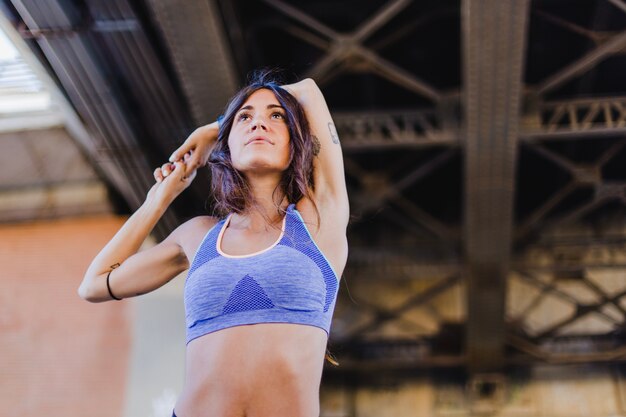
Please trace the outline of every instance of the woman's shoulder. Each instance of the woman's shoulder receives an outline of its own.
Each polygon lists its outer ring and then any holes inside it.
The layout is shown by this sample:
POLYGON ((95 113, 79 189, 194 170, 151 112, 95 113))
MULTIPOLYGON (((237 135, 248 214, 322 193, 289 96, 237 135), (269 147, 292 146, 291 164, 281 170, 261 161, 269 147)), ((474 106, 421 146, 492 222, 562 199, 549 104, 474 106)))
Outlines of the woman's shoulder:
POLYGON ((220 218, 213 216, 204 215, 202 216, 198 216, 191 218, 180 225, 177 229, 181 237, 185 235, 189 235, 204 234, 207 232, 220 221, 220 218))
POLYGON ((197 216, 191 218, 184 222, 181 226, 190 227, 192 228, 197 227, 213 227, 216 223, 220 221, 220 217, 205 215, 197 216))
POLYGON ((221 220, 217 217, 211 216, 196 216, 182 223, 172 234, 182 248, 191 262, 193 255, 210 229, 216 225, 221 220))

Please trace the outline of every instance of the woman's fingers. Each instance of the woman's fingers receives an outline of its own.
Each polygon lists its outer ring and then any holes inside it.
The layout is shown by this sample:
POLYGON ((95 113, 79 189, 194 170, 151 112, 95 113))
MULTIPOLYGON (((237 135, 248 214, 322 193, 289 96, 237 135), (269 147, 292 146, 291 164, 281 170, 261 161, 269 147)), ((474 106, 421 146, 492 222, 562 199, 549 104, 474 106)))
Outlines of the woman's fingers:
POLYGON ((190 162, 192 159, 192 151, 188 152, 183 155, 181 161, 185 164, 186 170, 189 170, 191 166, 190 162))
POLYGON ((154 177, 157 182, 161 182, 173 172, 175 168, 175 165, 170 163, 165 163, 160 167, 156 168, 153 172, 154 177))
POLYGON ((160 166, 159 168, 157 168, 153 171, 153 175, 156 181, 158 182, 162 181, 164 177, 163 177, 160 166))
POLYGON ((193 158, 193 154, 191 151, 182 155, 182 159, 177 160, 172 163, 168 162, 159 167, 154 170, 153 175, 157 183, 161 183, 171 177, 172 178, 166 182, 169 183, 175 182, 178 180, 184 182, 191 182, 195 178, 196 170, 192 164, 193 158))
POLYGON ((171 168, 170 174, 175 177, 184 177, 185 173, 185 169, 184 164, 182 161, 179 160, 171 164, 168 164, 172 167, 171 168))
POLYGON ((195 152, 198 148, 203 149, 205 140, 204 139, 211 130, 209 127, 211 125, 207 125, 196 128, 186 139, 182 145, 177 149, 173 152, 169 159, 170 162, 175 162, 173 161, 179 160, 187 153, 198 153, 195 152))
POLYGON ((164 163, 162 166, 155 169, 154 172, 155 179, 164 179, 164 178, 169 176, 171 173, 175 171, 176 167, 180 165, 180 166, 184 165, 184 162, 179 160, 173 163, 164 163))
POLYGON ((194 144, 188 139, 177 149, 173 152, 169 158, 169 161, 172 162, 179 160, 187 153, 189 153, 193 151, 195 147, 195 144, 194 144))
POLYGON ((172 181, 176 181, 176 179, 183 181, 188 177, 191 172, 187 173, 185 167, 185 163, 180 160, 173 163, 163 164, 167 166, 167 178, 172 177, 172 181))
POLYGON ((199 168, 202 164, 203 166, 203 162, 201 159, 202 156, 200 152, 194 152, 191 156, 188 162, 189 165, 195 169, 199 168))
POLYGON ((171 163, 167 162, 169 163, 166 163, 161 166, 161 170, 163 175, 163 177, 165 177, 169 176, 171 172, 175 169, 175 165, 171 163))

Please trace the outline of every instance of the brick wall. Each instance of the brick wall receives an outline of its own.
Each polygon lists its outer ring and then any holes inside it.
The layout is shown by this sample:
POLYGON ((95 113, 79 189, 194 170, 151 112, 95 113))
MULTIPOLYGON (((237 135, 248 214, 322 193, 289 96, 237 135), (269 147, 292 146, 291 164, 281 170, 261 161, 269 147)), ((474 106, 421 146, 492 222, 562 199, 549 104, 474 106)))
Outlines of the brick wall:
POLYGON ((87 303, 78 297, 77 288, 90 261, 120 227, 125 219, 112 216, 97 217, 0 226, 0 410, 0 414, 14 417, 65 416, 113 417, 122 415, 127 377, 131 334, 128 301, 95 304, 87 303))

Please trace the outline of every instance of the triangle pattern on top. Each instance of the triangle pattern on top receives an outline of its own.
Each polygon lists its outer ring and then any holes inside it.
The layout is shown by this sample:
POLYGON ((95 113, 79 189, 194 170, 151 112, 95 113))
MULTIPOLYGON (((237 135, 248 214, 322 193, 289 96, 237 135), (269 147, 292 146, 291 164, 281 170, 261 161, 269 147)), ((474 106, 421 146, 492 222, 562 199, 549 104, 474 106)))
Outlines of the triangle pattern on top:
POLYGON ((222 314, 227 314, 245 311, 268 309, 274 308, 274 304, 256 280, 247 274, 246 276, 239 281, 231 293, 228 300, 224 306, 222 314))

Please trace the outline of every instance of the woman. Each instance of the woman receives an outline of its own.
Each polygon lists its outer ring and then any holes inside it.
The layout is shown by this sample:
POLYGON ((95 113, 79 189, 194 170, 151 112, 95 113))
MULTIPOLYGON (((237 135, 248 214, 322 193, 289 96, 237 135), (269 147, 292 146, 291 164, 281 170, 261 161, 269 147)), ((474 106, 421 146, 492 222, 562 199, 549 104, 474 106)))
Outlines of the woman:
POLYGON ((322 93, 311 79, 281 87, 262 76, 232 98, 222 120, 197 129, 161 168, 154 170, 155 183, 144 202, 92 262, 79 289, 80 296, 92 303, 141 295, 160 287, 184 270, 189 269, 185 286, 187 337, 186 371, 184 389, 175 407, 174 416, 185 417, 311 417, 319 415, 319 387, 331 318, 335 303, 338 285, 347 257, 346 230, 349 212, 341 149, 335 128, 322 93), (200 216, 185 222, 160 243, 140 253, 138 249, 169 205, 194 179, 197 168, 208 162, 212 172, 212 185, 218 217, 200 216))

